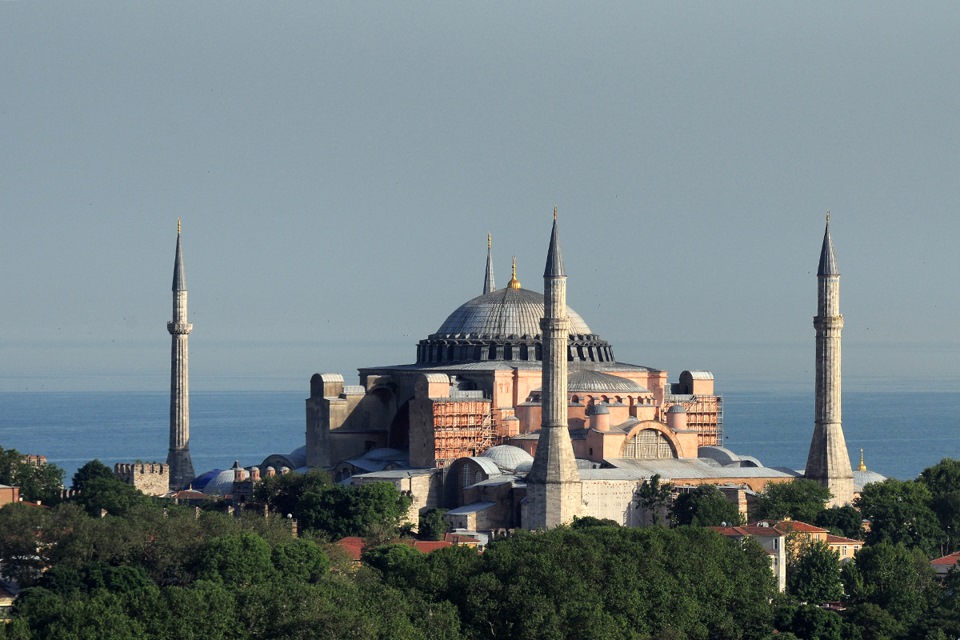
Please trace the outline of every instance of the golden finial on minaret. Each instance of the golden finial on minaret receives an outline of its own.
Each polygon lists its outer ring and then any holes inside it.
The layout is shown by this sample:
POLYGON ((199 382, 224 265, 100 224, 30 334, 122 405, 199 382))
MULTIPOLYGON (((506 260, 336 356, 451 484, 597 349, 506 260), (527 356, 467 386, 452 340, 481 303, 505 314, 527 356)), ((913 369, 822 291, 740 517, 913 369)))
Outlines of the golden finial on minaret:
POLYGON ((864 457, 864 451, 861 447, 860 452, 860 462, 858 468, 859 471, 867 471, 867 468, 865 464, 864 457))
POLYGON ((178 218, 178 235, 182 234, 181 233, 181 221, 179 217, 178 218))
POLYGON ((826 222, 829 223, 830 219, 830 211, 828 208, 826 211, 826 222))
POLYGON ((556 221, 557 217, 557 206, 556 204, 554 208, 553 215, 554 221, 556 221))
POLYGON ((492 237, 491 233, 488 232, 488 249, 492 248, 492 237))
POLYGON ((508 288, 513 289, 521 289, 521 283, 517 280, 516 273, 516 258, 514 255, 512 265, 512 275, 511 279, 508 284, 508 288))

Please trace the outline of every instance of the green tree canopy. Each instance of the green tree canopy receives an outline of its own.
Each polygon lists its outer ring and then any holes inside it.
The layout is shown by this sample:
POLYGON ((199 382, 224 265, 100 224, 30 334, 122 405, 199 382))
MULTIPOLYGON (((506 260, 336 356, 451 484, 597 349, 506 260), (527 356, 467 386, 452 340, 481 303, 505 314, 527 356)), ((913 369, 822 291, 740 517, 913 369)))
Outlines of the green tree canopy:
POLYGON ((111 472, 110 477, 96 476, 83 480, 83 490, 73 497, 72 501, 81 507, 93 516, 99 516, 102 509, 112 515, 123 516, 131 509, 137 506, 149 503, 150 499, 136 488, 117 478, 111 472))
POLYGON ((446 509, 435 508, 427 511, 419 515, 418 530, 418 537, 423 540, 443 540, 448 530, 448 526, 443 516, 446 512, 446 509))
POLYGON ((88 482, 96 478, 115 479, 116 477, 113 471, 99 460, 95 459, 88 462, 78 469, 73 476, 71 488, 76 491, 82 491, 88 482))
POLYGON ((63 486, 64 471, 51 463, 36 465, 25 460, 24 455, 15 449, 0 449, 0 484, 19 487, 21 497, 25 500, 36 502, 40 500, 43 504, 54 505, 60 502, 63 486))
POLYGON ((883 542, 894 544, 901 543, 910 548, 919 548, 931 558, 937 554, 945 537, 935 513, 930 508, 932 497, 926 485, 920 482, 889 479, 882 482, 867 484, 854 504, 870 522, 870 531, 865 540, 871 545, 883 542))
POLYGON ((374 482, 356 486, 336 485, 308 490, 300 500, 296 514, 301 526, 322 532, 334 539, 339 539, 348 536, 365 536, 375 530, 387 529, 395 534, 411 503, 410 496, 402 495, 392 483, 374 482))
POLYGON ((754 519, 778 519, 789 518, 809 523, 815 522, 818 516, 831 496, 829 489, 812 480, 799 478, 791 482, 767 484, 763 491, 757 497, 754 509, 750 517, 754 519))
POLYGON ((933 496, 937 496, 948 493, 960 491, 960 460, 948 458, 944 458, 937 464, 922 471, 918 477, 918 481, 924 484, 933 496))
POLYGON ((736 505, 729 501, 718 488, 712 485, 702 485, 687 493, 681 493, 674 500, 671 509, 674 522, 678 525, 708 526, 733 525, 742 524, 743 519, 736 505))
POLYGON ((296 516, 300 499, 306 492, 326 488, 332 486, 332 480, 326 471, 319 469, 315 469, 303 474, 294 472, 266 477, 254 488, 254 499, 258 502, 267 504, 274 511, 282 515, 292 514, 296 516))
POLYGON ((271 549, 267 542, 257 534, 245 532, 228 535, 213 539, 201 553, 197 578, 203 580, 209 580, 233 588, 238 589, 266 581, 273 576, 275 571, 271 556, 271 549))
POLYGON ((865 534, 862 525, 863 516, 857 509, 848 505, 828 508, 820 512, 812 524, 827 529, 835 535, 861 540, 865 534))
POLYGON ((840 575, 841 567, 837 553, 829 548, 825 542, 814 540, 803 540, 796 545, 787 562, 787 592, 801 601, 816 605, 841 599, 843 591, 840 575))
POLYGON ((908 549, 905 545, 880 542, 860 548, 853 562, 845 564, 841 572, 843 583, 850 602, 854 604, 870 603, 887 612, 907 628, 925 615, 939 592, 939 588, 935 585, 933 571, 926 556, 918 549, 908 549))

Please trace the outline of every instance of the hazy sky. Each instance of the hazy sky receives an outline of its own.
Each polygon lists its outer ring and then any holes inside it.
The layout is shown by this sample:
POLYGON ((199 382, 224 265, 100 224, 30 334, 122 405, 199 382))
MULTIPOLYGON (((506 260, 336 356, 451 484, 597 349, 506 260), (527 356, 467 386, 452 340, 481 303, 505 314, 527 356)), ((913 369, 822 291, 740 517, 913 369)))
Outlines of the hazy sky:
POLYGON ((356 367, 413 362, 416 342, 436 330, 453 308, 481 292, 487 232, 493 233, 498 285, 505 286, 514 254, 523 286, 540 291, 552 209, 558 204, 570 304, 614 348, 619 360, 670 370, 711 369, 722 389, 788 383, 812 386, 817 263, 827 207, 841 271, 845 388, 881 388, 901 381, 947 389, 959 387, 960 267, 960 3, 599 2, 597 3, 476 2, 0 2, 0 273, 3 277, 0 390, 168 388, 172 273, 177 217, 181 217, 191 317, 192 389, 304 389, 313 371, 336 371, 356 381, 356 367))

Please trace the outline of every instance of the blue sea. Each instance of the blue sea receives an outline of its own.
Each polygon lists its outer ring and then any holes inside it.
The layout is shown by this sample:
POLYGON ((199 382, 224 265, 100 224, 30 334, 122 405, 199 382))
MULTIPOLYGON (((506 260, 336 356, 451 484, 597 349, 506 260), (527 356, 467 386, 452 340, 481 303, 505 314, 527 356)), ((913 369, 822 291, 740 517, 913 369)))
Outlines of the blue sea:
MULTIPOLYGON (((67 484, 78 467, 95 458, 109 465, 123 461, 165 461, 168 447, 169 397, 166 392, 0 392, 0 447, 43 455, 65 470, 67 484)), ((868 468, 890 477, 909 479, 944 457, 960 458, 960 392, 845 392, 842 423, 853 464, 857 465, 862 447, 868 468)), ((304 392, 192 392, 191 397, 191 453, 196 472, 228 468, 235 460, 246 466, 259 463, 270 453, 288 453, 304 443, 304 392)), ((735 452, 756 457, 767 466, 784 466, 798 469, 804 466, 813 426, 813 398, 811 392, 730 392, 724 394, 725 444, 735 452)))

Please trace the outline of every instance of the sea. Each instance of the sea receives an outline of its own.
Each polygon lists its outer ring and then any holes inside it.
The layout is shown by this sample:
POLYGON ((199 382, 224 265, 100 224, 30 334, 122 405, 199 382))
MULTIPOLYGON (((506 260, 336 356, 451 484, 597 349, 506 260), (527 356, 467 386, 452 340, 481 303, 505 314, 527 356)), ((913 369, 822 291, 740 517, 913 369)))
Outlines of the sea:
MULTIPOLYGON (((0 392, 0 447, 40 455, 65 470, 65 480, 68 485, 76 469, 95 458, 110 466, 117 462, 165 461, 169 444, 169 395, 165 392, 36 392, 0 392)), ((895 391, 891 392, 847 392, 843 396, 843 427, 853 466, 859 463, 861 448, 868 468, 888 477, 910 479, 945 457, 960 458, 960 392, 895 391)), ((196 473, 229 467, 237 460, 243 467, 258 464, 269 454, 289 452, 304 444, 305 393, 277 391, 195 392, 191 393, 190 416, 191 454, 196 473)), ((723 394, 725 446, 739 454, 753 456, 767 466, 803 469, 813 429, 813 395, 807 391, 728 392, 723 394)))

